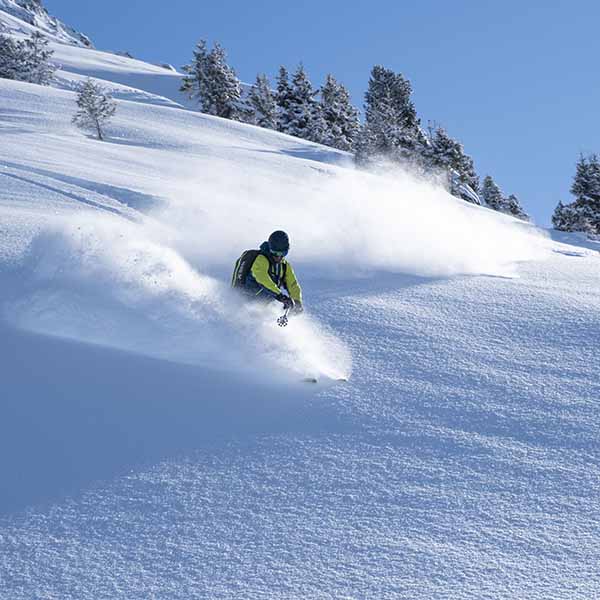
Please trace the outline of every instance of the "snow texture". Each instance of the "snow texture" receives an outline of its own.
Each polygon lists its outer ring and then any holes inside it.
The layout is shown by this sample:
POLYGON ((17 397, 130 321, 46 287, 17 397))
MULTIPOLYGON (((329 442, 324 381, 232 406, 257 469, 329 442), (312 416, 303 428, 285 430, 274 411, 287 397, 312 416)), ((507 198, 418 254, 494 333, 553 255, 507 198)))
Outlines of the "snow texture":
POLYGON ((102 79, 135 91, 120 99, 104 143, 85 136, 72 125, 76 93, 0 79, 0 317, 0 598, 400 598, 589 599, 600 595, 600 529, 599 360, 594 341, 599 337, 598 245, 569 234, 548 235, 530 225, 453 198, 442 189, 403 172, 376 175, 352 170, 345 154, 274 132, 153 102, 171 72, 89 49, 68 47, 71 69, 83 76, 102 70, 102 79), (279 311, 244 307, 227 286, 235 258, 280 227, 290 233, 291 259, 302 284, 308 313, 281 329, 274 324, 279 311), (307 374, 321 377, 317 386, 300 382, 307 374))

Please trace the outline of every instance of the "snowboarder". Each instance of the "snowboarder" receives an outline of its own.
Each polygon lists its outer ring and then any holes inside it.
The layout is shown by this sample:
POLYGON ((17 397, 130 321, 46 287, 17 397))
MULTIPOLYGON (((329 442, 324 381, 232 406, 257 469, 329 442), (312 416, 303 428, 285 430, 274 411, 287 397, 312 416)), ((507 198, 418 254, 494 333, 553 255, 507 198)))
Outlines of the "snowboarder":
POLYGON ((232 287, 239 289, 242 293, 250 298, 263 301, 276 300, 282 303, 284 308, 292 313, 299 314, 303 312, 302 291, 291 265, 285 258, 289 250, 289 236, 283 231, 277 230, 269 236, 268 241, 263 242, 258 250, 246 250, 236 262, 232 278, 232 287))

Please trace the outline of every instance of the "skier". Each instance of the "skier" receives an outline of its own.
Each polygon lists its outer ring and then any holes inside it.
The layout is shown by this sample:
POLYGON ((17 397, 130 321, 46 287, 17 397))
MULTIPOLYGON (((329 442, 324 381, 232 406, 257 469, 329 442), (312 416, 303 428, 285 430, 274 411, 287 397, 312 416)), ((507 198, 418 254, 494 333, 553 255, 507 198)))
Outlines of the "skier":
POLYGON ((299 314, 303 312, 302 291, 291 265, 285 258, 289 250, 289 236, 283 231, 279 230, 273 232, 266 241, 262 243, 259 250, 246 250, 236 262, 232 278, 232 287, 239 289, 243 294, 250 298, 263 301, 276 300, 282 303, 284 308, 294 314, 299 314))

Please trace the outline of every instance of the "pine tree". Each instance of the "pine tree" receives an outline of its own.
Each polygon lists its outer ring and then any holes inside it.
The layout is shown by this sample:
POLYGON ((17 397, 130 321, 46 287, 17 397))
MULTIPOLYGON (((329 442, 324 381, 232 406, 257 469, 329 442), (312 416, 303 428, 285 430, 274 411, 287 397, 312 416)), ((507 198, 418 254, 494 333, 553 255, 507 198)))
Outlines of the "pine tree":
POLYGON ((504 201, 504 212, 524 221, 529 221, 530 219, 529 215, 524 211, 518 199, 514 194, 510 194, 504 201))
POLYGON ((422 155, 426 170, 440 171, 444 174, 451 193, 457 197, 473 203, 479 203, 478 191, 479 187, 479 179, 475 171, 473 160, 465 153, 462 145, 457 141, 451 138, 443 128, 437 127, 433 132, 430 128, 428 143, 423 146, 422 155))
POLYGON ((576 172, 571 189, 571 193, 575 196, 577 201, 600 200, 600 167, 597 155, 593 154, 586 158, 582 154, 576 166, 576 172))
POLYGON ((80 86, 78 94, 77 101, 78 110, 72 119, 74 124, 81 128, 94 130, 99 140, 104 140, 103 127, 116 112, 116 104, 110 95, 100 84, 95 83, 90 79, 88 79, 80 86))
POLYGON ((20 65, 22 65, 24 60, 22 44, 17 42, 10 37, 0 34, 0 78, 10 79, 13 80, 18 79, 18 75, 20 70, 20 65))
POLYGON ((410 98, 412 91, 411 84, 403 76, 381 66, 375 66, 372 70, 368 90, 365 96, 365 123, 357 146, 356 155, 358 162, 365 163, 372 157, 383 157, 399 162, 420 162, 419 156, 426 141, 413 103, 410 98))
POLYGON ((191 63, 182 67, 182 71, 187 74, 182 80, 180 91, 186 94, 191 98, 196 98, 201 104, 203 91, 207 86, 206 79, 207 75, 208 53, 205 40, 200 40, 197 44, 193 54, 193 59, 191 63))
POLYGON ((487 206, 492 209, 497 211, 501 211, 503 204, 503 196, 501 191, 491 176, 487 175, 484 179, 481 191, 482 198, 487 206))
POLYGON ((591 235, 599 233, 597 228, 593 226, 588 217, 579 210, 575 203, 564 205, 560 200, 552 217, 552 222, 554 229, 561 231, 572 232, 582 232, 591 235))
POLYGON ((36 32, 23 41, 16 41, 9 37, 0 34, 0 77, 44 85, 50 84, 56 69, 49 61, 53 53, 48 47, 48 40, 42 35, 36 32))
POLYGON ((353 151, 360 128, 358 111, 351 103, 350 96, 346 88, 335 80, 333 76, 328 74, 324 85, 321 90, 321 98, 320 103, 321 109, 318 121, 324 120, 324 132, 321 136, 321 143, 345 151, 353 151))
POLYGON ((289 75, 287 69, 281 65, 277 78, 276 102, 278 109, 278 123, 277 128, 279 132, 288 133, 291 116, 291 105, 293 94, 292 88, 289 82, 289 75))
POLYGON ((304 139, 325 145, 332 146, 330 135, 329 126, 325 118, 325 115, 321 103, 316 102, 313 107, 308 127, 304 139))
POLYGON ((593 154, 586 157, 581 155, 576 165, 576 171, 571 188, 571 193, 577 198, 573 203, 565 205, 560 202, 555 210, 552 220, 554 228, 565 231, 579 231, 591 234, 600 234, 600 162, 597 155, 593 154))
POLYGON ((277 107, 275 97, 272 92, 267 77, 264 75, 257 75, 256 81, 249 94, 247 103, 252 112, 252 119, 253 123, 261 127, 269 129, 277 129, 278 122, 277 107))
POLYGON ((564 231, 566 230, 565 205, 560 200, 556 207, 552 216, 552 222, 554 229, 564 231))
POLYGON ((183 67, 185 73, 180 90, 190 96, 198 99, 203 112, 228 119, 238 118, 238 106, 241 96, 241 87, 233 69, 227 63, 225 50, 216 42, 212 50, 207 53, 206 42, 202 39, 197 45, 192 63, 183 67))
POLYGON ((592 154, 587 157, 581 156, 577 164, 576 171, 571 191, 576 198, 573 208, 577 210, 585 221, 591 224, 596 233, 600 233, 600 162, 596 154, 592 154))
POLYGON ((225 50, 216 42, 208 57, 208 77, 210 84, 210 92, 209 96, 210 100, 208 113, 228 119, 235 119, 237 116, 237 104, 240 100, 241 96, 241 89, 240 82, 234 71, 227 63, 225 50))
POLYGON ((529 217, 522 208, 518 199, 514 194, 504 197, 500 189, 494 181, 492 177, 488 175, 484 178, 481 195, 487 207, 499 212, 513 216, 524 221, 529 221, 529 217))
POLYGON ((49 43, 46 37, 35 31, 29 38, 24 41, 24 55, 25 61, 23 75, 26 81, 37 84, 44 85, 48 85, 53 79, 56 67, 51 65, 49 61, 54 52, 47 47, 49 43))
POLYGON ((292 77, 292 94, 289 100, 289 104, 286 133, 304 139, 310 139, 316 135, 316 129, 313 122, 318 116, 319 107, 315 97, 316 93, 301 63, 292 77))

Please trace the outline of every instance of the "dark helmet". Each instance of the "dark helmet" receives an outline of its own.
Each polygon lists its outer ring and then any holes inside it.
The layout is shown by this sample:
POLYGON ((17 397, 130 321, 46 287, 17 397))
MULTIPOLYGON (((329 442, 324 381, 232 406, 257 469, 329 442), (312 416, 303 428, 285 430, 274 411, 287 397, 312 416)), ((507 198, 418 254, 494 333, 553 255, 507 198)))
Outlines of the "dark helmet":
POLYGON ((285 256, 289 250, 289 236, 283 231, 279 230, 273 232, 269 237, 268 241, 270 253, 278 255, 285 256))

